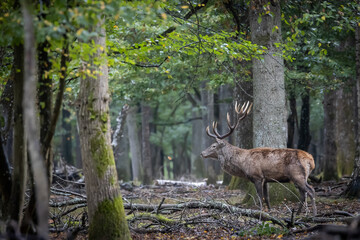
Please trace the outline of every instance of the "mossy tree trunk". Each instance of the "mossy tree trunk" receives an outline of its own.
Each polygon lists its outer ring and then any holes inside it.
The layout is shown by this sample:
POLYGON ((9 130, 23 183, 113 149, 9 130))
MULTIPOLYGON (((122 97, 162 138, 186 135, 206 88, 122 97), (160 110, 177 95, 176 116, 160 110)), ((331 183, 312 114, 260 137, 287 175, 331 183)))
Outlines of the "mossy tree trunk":
MULTIPOLYGON (((287 112, 285 92, 284 73, 284 66, 282 57, 279 55, 280 49, 276 48, 275 43, 280 43, 282 38, 281 35, 281 20, 280 1, 270 1, 261 0, 259 1, 251 1, 250 12, 250 25, 252 42, 267 48, 267 54, 263 55, 263 60, 253 59, 253 100, 254 104, 253 111, 253 147, 262 147, 285 148, 287 145, 287 112)), ((295 188, 293 184, 288 183, 284 185, 273 183, 269 187, 269 195, 272 203, 281 201, 284 199, 293 199, 294 194, 292 193, 295 188)), ((253 203, 255 194, 254 185, 250 183, 250 189, 244 201, 247 203, 253 203)))
POLYGON ((89 239, 130 239, 131 237, 126 220, 122 201, 111 143, 109 108, 108 70, 105 51, 106 47, 106 39, 104 21, 102 18, 92 31, 96 31, 100 34, 92 39, 97 49, 96 53, 90 57, 89 61, 83 64, 83 72, 87 74, 81 78, 80 85, 79 102, 80 106, 79 111, 79 118, 80 138, 84 172, 86 185, 88 213, 90 222, 89 231, 89 239))

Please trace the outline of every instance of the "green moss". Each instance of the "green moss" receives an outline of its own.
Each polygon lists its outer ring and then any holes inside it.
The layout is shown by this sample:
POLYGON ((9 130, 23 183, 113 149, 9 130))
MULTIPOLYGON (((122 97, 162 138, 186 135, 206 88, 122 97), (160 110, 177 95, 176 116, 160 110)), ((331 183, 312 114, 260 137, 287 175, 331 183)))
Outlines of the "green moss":
POLYGON ((112 200, 107 199, 100 203, 91 221, 89 228, 89 239, 100 240, 106 240, 110 239, 115 240, 131 239, 130 233, 128 227, 126 220, 121 195, 112 200))
POLYGON ((232 176, 228 187, 229 190, 234 190, 239 189, 244 190, 249 189, 250 186, 248 185, 253 184, 248 180, 240 177, 232 176))
POLYGON ((100 130, 91 140, 90 138, 91 150, 91 154, 96 167, 97 172, 99 177, 103 177, 109 166, 114 166, 115 164, 113 153, 111 148, 112 147, 107 144, 105 136, 100 130))
MULTIPOLYGON (((296 202, 299 201, 299 195, 298 191, 295 186, 291 183, 269 183, 269 192, 270 204, 278 204, 284 201, 283 200, 296 202)), ((228 187, 229 190, 233 190, 238 189, 245 191, 246 195, 242 202, 244 204, 248 206, 254 205, 256 200, 256 204, 258 204, 258 200, 256 190, 254 184, 249 181, 249 180, 238 177, 233 176, 228 187)))
MULTIPOLYGON (((269 187, 269 191, 270 205, 274 205, 279 204, 284 201, 287 201, 296 202, 300 201, 299 194, 299 193, 294 184, 290 183, 268 183, 269 187)), ((249 206, 254 205, 256 200, 256 204, 259 204, 254 184, 250 183, 248 185, 246 197, 243 199, 242 203, 249 206)), ((266 206, 264 201, 262 205, 266 206)))
POLYGON ((139 213, 135 215, 131 215, 126 217, 127 220, 130 221, 135 218, 139 218, 143 217, 145 218, 147 217, 152 218, 158 220, 158 221, 163 223, 170 224, 176 223, 177 222, 172 219, 167 218, 163 215, 159 214, 154 214, 143 212, 145 213, 139 213))
POLYGON ((110 179, 110 183, 112 186, 115 185, 116 181, 115 177, 111 177, 110 179))
POLYGON ((104 123, 107 123, 108 119, 108 113, 106 112, 102 114, 100 118, 102 119, 100 120, 104 123))

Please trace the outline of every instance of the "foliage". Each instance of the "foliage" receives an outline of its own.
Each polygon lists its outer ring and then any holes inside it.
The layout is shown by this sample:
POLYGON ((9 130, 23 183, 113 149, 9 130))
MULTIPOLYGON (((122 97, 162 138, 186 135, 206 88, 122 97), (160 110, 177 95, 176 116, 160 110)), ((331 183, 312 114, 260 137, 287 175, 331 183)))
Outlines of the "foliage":
POLYGON ((241 230, 236 234, 242 237, 262 236, 270 236, 276 234, 285 234, 282 229, 279 228, 274 226, 271 221, 267 221, 261 223, 256 226, 249 229, 241 230))
MULTIPOLYGON (((355 57, 354 44, 350 44, 354 36, 354 27, 359 23, 360 17, 357 13, 360 9, 357 1, 349 1, 345 3, 337 2, 322 1, 322 2, 309 0, 301 3, 294 1, 290 4, 283 5, 283 11, 282 18, 284 29, 283 33, 286 40, 286 44, 295 48, 295 51, 291 54, 295 60, 291 63, 287 63, 288 68, 287 75, 287 85, 291 90, 294 86, 294 81, 301 89, 304 86, 311 88, 313 92, 322 94, 323 87, 328 88, 335 89, 348 83, 355 75, 355 66, 354 61, 355 57)), ((300 95, 302 90, 298 89, 300 95)))

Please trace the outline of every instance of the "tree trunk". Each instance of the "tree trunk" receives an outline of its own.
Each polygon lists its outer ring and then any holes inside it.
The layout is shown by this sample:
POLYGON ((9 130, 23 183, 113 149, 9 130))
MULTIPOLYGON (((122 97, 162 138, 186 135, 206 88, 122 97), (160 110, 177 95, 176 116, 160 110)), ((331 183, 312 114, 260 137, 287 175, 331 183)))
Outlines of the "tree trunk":
POLYGON ((48 217, 49 211, 48 207, 49 199, 49 190, 47 173, 41 149, 39 132, 40 132, 39 126, 37 121, 36 100, 36 88, 37 84, 36 77, 36 51, 35 32, 33 23, 32 8, 32 1, 28 0, 21 1, 24 24, 24 81, 23 106, 23 114, 25 129, 25 133, 27 137, 27 141, 31 163, 32 172, 34 180, 37 218, 37 233, 40 239, 48 239, 48 217))
POLYGON ((46 39, 45 42, 39 44, 38 53, 38 80, 39 84, 38 95, 38 99, 40 122, 40 139, 41 143, 42 151, 47 169, 47 173, 48 177, 49 185, 51 185, 51 180, 53 160, 53 155, 50 142, 46 142, 47 140, 47 136, 50 130, 52 115, 53 106, 52 101, 53 93, 52 95, 53 89, 52 90, 53 83, 51 74, 47 74, 51 68, 51 62, 50 62, 47 50, 50 48, 50 44, 46 39))
POLYGON ((257 1, 251 1, 250 12, 250 25, 252 42, 268 48, 267 53, 262 56, 263 60, 253 58, 253 73, 254 95, 253 120, 254 133, 253 137, 254 147, 269 147, 282 148, 286 147, 287 139, 287 121, 286 123, 287 114, 285 97, 284 70, 283 58, 276 54, 281 54, 281 51, 273 43, 281 43, 281 26, 280 1, 271 1, 270 5, 268 1, 262 0, 257 1), (265 11, 271 11, 268 13, 265 11))
MULTIPOLYGON (((281 43, 281 23, 280 0, 275 0, 270 2, 266 0, 261 0, 257 1, 251 1, 250 12, 250 25, 252 42, 267 48, 262 60, 253 58, 253 97, 254 101, 253 112, 253 147, 262 147, 285 148, 287 145, 287 112, 284 77, 284 64, 281 55, 281 49, 275 47, 275 43, 281 43)), ((269 191, 269 195, 272 202, 281 202, 285 198, 289 200, 296 200, 293 193, 289 193, 288 189, 296 192, 294 185, 290 184, 281 185, 277 183, 273 183, 268 187, 269 191)), ((255 190, 252 184, 247 196, 242 202, 253 203, 253 199, 248 196, 254 196, 255 190)))
POLYGON ((309 89, 305 89, 307 90, 303 93, 302 100, 301 116, 300 120, 299 137, 298 148, 307 152, 311 141, 310 128, 309 124, 310 120, 310 94, 309 89))
POLYGON ((334 90, 330 90, 325 93, 324 100, 324 129, 325 133, 324 138, 325 136, 324 155, 324 180, 338 180, 339 176, 338 174, 337 163, 336 154, 337 156, 336 135, 336 93, 334 90))
POLYGON ((24 50, 23 45, 15 46, 14 57, 14 66, 16 70, 14 77, 14 113, 13 152, 13 161, 12 184, 12 188, 11 199, 9 203, 10 217, 17 222, 20 223, 22 219, 22 215, 23 211, 26 187, 27 175, 27 165, 28 167, 27 158, 27 151, 25 129, 24 130, 23 110, 22 103, 23 99, 24 79, 24 50))
POLYGON ((128 105, 124 105, 118 115, 117 120, 116 118, 117 123, 113 137, 112 143, 117 171, 119 179, 124 181, 128 181, 131 179, 130 162, 129 154, 128 149, 128 143, 129 145, 128 138, 123 138, 124 132, 127 136, 127 132, 125 127, 127 114, 129 107, 128 105))
POLYGON ((76 131, 75 136, 76 150, 75 148, 76 156, 76 162, 75 166, 78 168, 82 168, 82 164, 81 147, 80 139, 79 122, 79 116, 77 111, 76 122, 76 131))
POLYGON ((143 179, 143 183, 146 184, 151 184, 153 179, 152 166, 151 152, 150 143, 150 130, 149 121, 151 117, 151 110, 150 106, 144 103, 141 104, 142 122, 142 157, 144 172, 143 179))
MULTIPOLYGON (((234 108, 233 98, 234 92, 232 91, 233 87, 228 84, 224 85, 221 85, 219 89, 218 99, 219 115, 218 117, 219 121, 218 130, 220 130, 220 132, 225 132, 228 130, 226 117, 228 112, 232 117, 234 112, 233 110, 234 108)), ((227 185, 230 183, 231 177, 230 175, 225 172, 223 172, 223 185, 227 185)), ((234 144, 235 136, 235 134, 231 135, 230 134, 229 142, 230 144, 234 144)), ((221 172, 216 169, 216 173, 221 172)))
POLYGON ((111 135, 110 126, 109 107, 108 70, 106 58, 104 54, 106 47, 106 36, 104 22, 102 18, 95 28, 100 34, 92 39, 97 49, 96 54, 91 56, 89 62, 83 64, 83 72, 91 72, 92 75, 88 75, 81 77, 80 84, 79 103, 80 101, 79 116, 80 139, 86 187, 87 197, 88 214, 90 223, 89 228, 89 239, 129 239, 131 238, 125 217, 121 193, 120 192, 113 153, 111 145, 111 135), (100 61, 100 65, 95 64, 100 61))
MULTIPOLYGON (((15 79, 16 67, 15 61, 12 70, 11 79, 8 80, 1 96, 0 104, 1 108, 1 112, 4 119, 4 125, 1 129, 0 143, 0 231, 5 231, 5 223, 8 219, 9 210, 8 203, 10 202, 12 183, 11 171, 11 167, 10 163, 12 156, 12 146, 13 144, 12 137, 9 138, 12 132, 13 128, 12 120, 13 120, 14 89, 14 84, 13 77, 15 79), (7 152, 9 146, 11 151, 7 152)), ((23 76, 23 68, 20 75, 23 76)), ((22 54, 23 56, 23 49, 22 54)))
POLYGON ((128 131, 129 144, 130 148, 131 158, 132 173, 133 181, 140 181, 142 180, 141 167, 141 161, 142 163, 141 154, 141 145, 138 134, 137 121, 136 116, 138 109, 139 108, 135 106, 131 106, 128 112, 128 115, 126 119, 128 131))
POLYGON ((205 176, 204 167, 204 163, 202 159, 201 158, 200 154, 203 149, 202 140, 203 140, 203 136, 205 129, 203 125, 203 121, 201 119, 197 119, 197 118, 201 118, 201 110, 199 106, 200 104, 200 95, 198 94, 193 95, 195 96, 188 95, 188 98, 192 105, 192 116, 194 120, 191 122, 192 126, 191 145, 191 174, 199 178, 203 178, 205 176))
MULTIPOLYGON (((252 119, 254 114, 249 114, 241 123, 238 127, 235 133, 235 146, 246 149, 251 149, 253 145, 253 123, 252 119)), ((234 96, 234 100, 241 104, 247 101, 253 102, 252 96, 253 92, 253 86, 252 82, 248 81, 241 81, 241 79, 236 79, 235 86, 234 96)), ((250 181, 246 179, 238 177, 232 176, 231 180, 229 184, 229 189, 237 189, 248 190, 250 185, 250 181)))
POLYGON ((336 104, 336 134, 337 156, 338 170, 341 176, 345 175, 350 176, 353 170, 353 163, 355 156, 356 145, 355 130, 355 123, 356 123, 354 111, 354 106, 356 106, 355 97, 355 91, 348 87, 343 87, 337 91, 336 104))
MULTIPOLYGON (((201 99, 202 105, 204 108, 203 112, 202 110, 203 126, 207 126, 212 124, 213 121, 215 121, 214 116, 214 94, 208 90, 206 88, 206 82, 202 82, 201 91, 201 99)), ((217 161, 215 161, 211 159, 204 159, 204 166, 206 173, 206 177, 208 178, 207 183, 210 184, 215 184, 217 179, 216 176, 215 169, 215 165, 217 161)), ((203 150, 210 146, 211 145, 213 140, 206 134, 205 129, 202 133, 203 138, 202 143, 202 148, 203 150)))
POLYGON ((72 130, 71 123, 69 122, 71 114, 70 113, 67 109, 63 108, 62 111, 62 124, 61 124, 63 129, 62 142, 62 155, 64 159, 67 163, 75 166, 75 164, 72 152, 72 130))
POLYGON ((287 148, 294 148, 294 141, 295 133, 297 118, 296 101, 296 97, 294 92, 292 91, 291 90, 289 98, 290 110, 290 114, 287 120, 288 126, 288 133, 287 144, 287 148))
POLYGON ((360 26, 357 25, 356 28, 355 32, 356 46, 356 78, 357 100, 357 109, 355 117, 356 121, 356 130, 357 128, 356 135, 356 149, 354 163, 354 168, 352 173, 351 180, 347 187, 345 193, 347 197, 354 198, 354 197, 359 198, 360 196, 360 133, 359 135, 360 129, 359 130, 360 122, 360 26))

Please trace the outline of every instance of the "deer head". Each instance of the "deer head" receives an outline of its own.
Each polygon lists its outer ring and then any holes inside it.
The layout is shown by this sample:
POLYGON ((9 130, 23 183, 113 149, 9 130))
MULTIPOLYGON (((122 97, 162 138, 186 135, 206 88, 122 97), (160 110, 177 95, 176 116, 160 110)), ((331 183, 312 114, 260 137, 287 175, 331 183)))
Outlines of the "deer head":
POLYGON ((215 121, 213 122, 212 127, 213 133, 210 133, 209 126, 207 126, 206 131, 207 135, 215 139, 216 143, 213 144, 208 148, 201 153, 202 158, 218 158, 219 154, 219 151, 226 145, 226 141, 224 140, 223 139, 231 135, 238 125, 242 119, 244 119, 250 112, 252 107, 252 103, 248 102, 244 103, 240 109, 240 103, 239 105, 236 101, 235 104, 235 111, 237 114, 237 119, 234 124, 231 124, 230 117, 229 113, 227 113, 227 124, 229 129, 228 132, 222 135, 218 133, 217 126, 217 122, 215 121))

